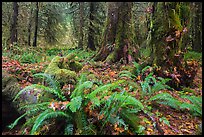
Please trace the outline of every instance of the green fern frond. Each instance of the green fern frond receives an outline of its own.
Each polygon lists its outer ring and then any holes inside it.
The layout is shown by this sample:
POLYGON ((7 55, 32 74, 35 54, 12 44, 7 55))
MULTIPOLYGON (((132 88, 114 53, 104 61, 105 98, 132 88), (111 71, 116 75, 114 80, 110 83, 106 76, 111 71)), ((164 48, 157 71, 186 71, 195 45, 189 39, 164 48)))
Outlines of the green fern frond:
POLYGON ((65 106, 68 107, 69 107, 72 112, 76 112, 76 110, 78 110, 81 106, 82 101, 82 97, 81 96, 77 96, 77 97, 72 98, 70 102, 65 106))
POLYGON ((42 102, 44 103, 31 104, 27 104, 19 108, 19 110, 28 109, 26 108, 30 109, 29 108, 31 109, 36 108, 41 108, 45 106, 46 107, 51 103, 49 102, 42 102))
POLYGON ((169 94, 169 93, 163 92, 165 93, 161 93, 154 96, 149 99, 151 101, 157 100, 161 100, 164 99, 165 100, 167 98, 173 98, 172 95, 169 94))
POLYGON ((132 113, 128 113, 128 110, 127 112, 128 109, 122 109, 121 113, 120 114, 120 115, 127 124, 130 125, 136 132, 139 128, 139 123, 140 119, 139 118, 136 114, 132 113))
POLYGON ((66 97, 61 93, 63 92, 59 92, 55 90, 52 88, 46 87, 42 85, 37 84, 33 84, 33 85, 28 86, 20 91, 18 93, 15 97, 13 101, 14 101, 24 92, 28 91, 32 89, 36 89, 34 88, 44 90, 54 94, 55 95, 56 95, 61 99, 65 101, 66 99, 66 97))
POLYGON ((87 79, 86 74, 81 74, 80 78, 79 79, 78 85, 80 85, 84 83, 86 80, 87 82, 87 79))
POLYGON ((102 92, 109 90, 112 90, 119 86, 119 84, 123 83, 125 81, 123 80, 118 80, 118 81, 108 84, 101 86, 96 89, 86 96, 86 98, 91 99, 95 97, 96 97, 97 93, 102 92))
POLYGON ((13 122, 13 123, 8 126, 8 128, 12 129, 17 125, 18 121, 27 115, 27 113, 25 113, 22 115, 13 122))
POLYGON ((145 95, 145 93, 151 93, 151 88, 148 82, 146 81, 140 83, 142 88, 143 95, 145 95))
POLYGON ((132 79, 132 78, 136 78, 137 77, 130 72, 131 71, 124 70, 119 73, 119 77, 126 77, 132 79))
POLYGON ((141 67, 139 63, 135 62, 133 62, 135 69, 135 75, 138 76, 141 70, 141 67))
POLYGON ((115 99, 121 101, 119 102, 123 102, 121 105, 121 107, 127 107, 129 105, 133 106, 141 110, 142 109, 144 109, 144 107, 142 103, 138 100, 135 98, 128 95, 126 95, 116 94, 115 97, 115 99))
POLYGON ((71 117, 71 116, 61 111, 53 111, 49 109, 46 110, 39 115, 37 119, 36 119, 34 124, 31 130, 30 134, 32 135, 37 131, 39 127, 43 125, 43 122, 47 119, 55 118, 60 117, 72 118, 71 117))
POLYGON ((60 91, 59 84, 58 82, 53 79, 55 78, 52 78, 52 76, 48 74, 44 73, 38 73, 33 75, 34 77, 38 77, 43 78, 44 77, 47 82, 48 82, 49 86, 57 91, 60 91))
POLYGON ((192 104, 186 103, 184 102, 181 106, 182 108, 186 108, 190 109, 190 112, 197 116, 202 116, 202 97, 192 96, 190 96, 184 95, 180 97, 185 98, 191 101, 192 104))
POLYGON ((202 97, 192 96, 183 95, 182 97, 181 95, 181 98, 185 98, 191 101, 193 105, 194 104, 198 106, 202 106, 202 97))
POLYGON ((166 85, 161 84, 163 83, 158 82, 157 83, 153 85, 152 90, 154 92, 160 91, 161 90, 166 89, 166 85))
POLYGON ((67 127, 66 125, 64 132, 64 135, 73 135, 74 125, 70 123, 68 125, 67 123, 67 127))
POLYGON ((163 101, 156 101, 160 104, 163 104, 171 107, 178 110, 181 108, 179 108, 181 104, 182 103, 177 100, 173 98, 169 98, 163 101))
MULTIPOLYGON (((26 121, 23 125, 21 129, 27 128, 28 127, 32 127, 37 117, 37 116, 30 118, 26 120, 26 121)), ((25 132, 21 133, 24 134, 24 133, 25 132)), ((24 130, 23 129, 23 131, 24 131, 24 130)))
POLYGON ((168 78, 157 77, 158 81, 159 79, 162 84, 165 84, 172 79, 168 78))
POLYGON ((141 72, 142 74, 148 69, 152 67, 149 66, 147 66, 143 68, 141 72))
POLYGON ((79 85, 77 85, 75 89, 72 93, 70 97, 71 98, 76 97, 80 95, 82 95, 82 94, 85 88, 86 89, 91 88, 93 86, 93 82, 89 81, 85 81, 87 82, 84 82, 79 85))
POLYGON ((158 102, 156 103, 158 103, 170 106, 171 107, 177 109, 179 109, 179 107, 181 104, 181 102, 172 97, 173 96, 168 93, 161 93, 159 94, 158 94, 154 96, 149 99, 150 101, 154 101, 154 100, 158 102))

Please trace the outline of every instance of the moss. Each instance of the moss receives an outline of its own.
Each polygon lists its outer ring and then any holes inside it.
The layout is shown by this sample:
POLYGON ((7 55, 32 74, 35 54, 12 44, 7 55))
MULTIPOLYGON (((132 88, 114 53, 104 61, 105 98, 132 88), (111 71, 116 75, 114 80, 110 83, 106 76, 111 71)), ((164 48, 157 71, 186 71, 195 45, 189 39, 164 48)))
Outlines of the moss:
POLYGON ((76 55, 73 53, 68 54, 65 58, 69 59, 67 60, 71 60, 75 59, 76 55))
POLYGON ((82 64, 74 60, 76 56, 74 55, 76 54, 73 53, 69 54, 65 57, 61 57, 57 56, 53 58, 51 62, 45 71, 45 73, 49 74, 55 77, 58 82, 63 83, 70 83, 75 84, 77 75, 76 72, 79 72, 82 68, 82 64))
POLYGON ((93 74, 89 74, 87 77, 88 81, 89 80, 95 81, 99 79, 98 78, 97 76, 93 74))
POLYGON ((74 71, 79 72, 82 68, 83 67, 81 63, 74 61, 75 62, 70 62, 69 65, 70 69, 74 71))
POLYGON ((75 84, 77 75, 76 72, 70 70, 64 69, 59 69, 55 72, 55 76, 56 80, 57 80, 61 83, 62 82, 66 83, 70 83, 75 84))
POLYGON ((116 60, 114 54, 115 53, 110 53, 112 54, 109 54, 105 61, 105 62, 110 63, 114 62, 116 60))

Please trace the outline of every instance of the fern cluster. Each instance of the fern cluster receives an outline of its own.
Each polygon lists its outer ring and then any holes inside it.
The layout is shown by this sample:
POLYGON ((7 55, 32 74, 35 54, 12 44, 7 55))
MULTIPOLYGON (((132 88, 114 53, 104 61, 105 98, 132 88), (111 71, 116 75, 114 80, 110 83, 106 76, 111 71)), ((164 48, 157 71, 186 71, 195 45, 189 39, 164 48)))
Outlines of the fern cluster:
POLYGON ((185 98, 191 101, 191 103, 183 102, 182 102, 178 100, 173 97, 168 93, 162 93, 158 94, 150 98, 149 101, 156 101, 157 103, 166 105, 178 110, 189 110, 190 112, 191 113, 196 116, 202 116, 202 99, 201 97, 191 96, 181 96, 181 98, 185 98))
MULTIPOLYGON (((95 82, 87 80, 87 76, 83 73, 78 79, 78 81, 73 92, 68 97, 63 94, 57 81, 47 74, 40 73, 34 76, 46 78, 45 79, 49 86, 34 84, 23 89, 15 96, 14 101, 19 97, 22 93, 27 92, 32 89, 39 89, 33 91, 38 92, 39 96, 37 102, 28 103, 18 109, 23 110, 26 112, 13 122, 9 127, 12 128, 16 125, 21 118, 27 117, 27 121, 22 128, 30 127, 30 134, 41 134, 42 127, 47 124, 52 123, 53 119, 56 120, 64 119, 64 124, 63 128, 64 134, 69 135, 85 135, 96 134, 94 135, 103 134, 110 134, 107 130, 107 126, 113 125, 117 125, 123 134, 130 132, 137 134, 141 134, 141 125, 138 124, 140 120, 138 116, 139 112, 149 113, 150 114, 152 110, 148 110, 148 102, 155 102, 169 106, 176 109, 181 110, 189 109, 191 113, 197 116, 202 116, 202 99, 195 96, 181 96, 187 99, 192 103, 182 102, 176 99, 167 93, 162 93, 152 96, 149 100, 145 101, 141 101, 137 99, 124 90, 124 86, 127 86, 128 82, 124 80, 119 80, 112 83, 104 84, 106 85, 100 84, 99 85, 95 82), (48 96, 46 100, 42 99, 43 93, 49 93, 55 96, 48 96), (116 92, 115 88, 120 90, 120 92, 116 92)), ((158 78, 153 77, 153 73, 149 73, 146 77, 141 83, 141 88, 145 93, 149 92, 155 92, 167 88, 171 88, 165 85, 168 79, 158 78), (151 84, 153 81, 153 87, 151 84)), ((110 127, 114 130, 114 126, 110 127)), ((141 70, 142 74, 145 72, 141 70)), ((148 67, 144 68, 147 69, 148 67)))
POLYGON ((34 84, 23 89, 15 96, 14 101, 23 93, 28 91, 32 89, 40 89, 40 93, 47 92, 53 94, 55 98, 51 98, 47 101, 41 100, 34 103, 26 104, 19 109, 26 111, 23 115, 14 121, 14 123, 10 125, 10 128, 13 128, 18 122, 22 117, 27 117, 27 120, 23 127, 31 127, 30 134, 40 134, 41 128, 44 125, 52 121, 50 119, 57 119, 62 118, 66 119, 65 122, 64 134, 81 134, 85 135, 92 134, 105 134, 107 133, 104 128, 107 123, 116 124, 121 127, 126 131, 132 127, 137 132, 138 123, 133 121, 129 118, 134 116, 135 120, 139 121, 136 114, 144 108, 144 107, 140 101, 131 96, 123 90, 121 93, 113 92, 115 88, 123 89, 121 84, 124 83, 124 80, 119 80, 115 82, 104 85, 98 85, 93 82, 86 79, 86 75, 82 74, 77 83, 74 90, 69 97, 71 101, 67 101, 67 98, 63 94, 60 88, 58 83, 51 77, 47 74, 40 73, 35 75, 36 76, 45 78, 46 81, 49 85, 49 87, 43 86, 45 85, 34 84), (96 117, 89 116, 84 110, 88 107, 88 102, 91 102, 90 111, 95 111, 99 110, 98 116, 104 116, 98 120, 97 118, 97 123, 101 126, 99 130, 94 123, 89 119, 96 119, 96 117), (60 108, 56 109, 61 104, 65 103, 67 102, 63 109, 60 108), (86 91, 89 90, 89 92, 86 91))

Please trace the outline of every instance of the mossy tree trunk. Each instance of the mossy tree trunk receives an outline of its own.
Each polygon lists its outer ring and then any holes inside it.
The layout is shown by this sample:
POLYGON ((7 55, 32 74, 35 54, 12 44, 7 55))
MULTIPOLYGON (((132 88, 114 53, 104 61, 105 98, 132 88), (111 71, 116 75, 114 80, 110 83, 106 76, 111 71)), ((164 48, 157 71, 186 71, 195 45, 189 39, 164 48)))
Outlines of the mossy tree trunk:
POLYGON ((132 9, 133 3, 131 2, 109 2, 108 5, 108 13, 106 22, 105 31, 103 37, 102 46, 98 53, 96 55, 94 59, 96 61, 104 61, 108 63, 113 63, 121 60, 122 59, 123 59, 125 64, 126 63, 132 62, 133 57, 134 58, 132 53, 136 51, 136 50, 133 45, 134 35, 132 23, 132 9))
POLYGON ((192 31, 192 49, 197 52, 202 52, 202 3, 200 2, 193 2, 192 21, 192 29, 191 27, 192 31))
POLYGON ((96 50, 95 44, 94 41, 94 37, 95 33, 94 30, 95 32, 93 23, 94 19, 94 16, 96 15, 94 15, 96 11, 96 7, 95 2, 90 2, 90 8, 89 13, 90 11, 89 20, 89 25, 88 29, 89 27, 88 36, 88 48, 94 51, 96 50))
POLYGON ((189 4, 185 4, 180 2, 159 2, 155 4, 153 18, 152 17, 153 25, 153 29, 152 29, 150 45, 152 45, 153 47, 152 57, 151 55, 152 60, 151 64, 155 64, 159 66, 165 65, 168 60, 174 61, 175 64, 176 62, 177 61, 173 58, 177 58, 177 54, 181 53, 183 43, 182 39, 186 32, 187 32, 187 28, 189 16, 188 17, 189 8, 189 4))
POLYGON ((37 41, 38 27, 38 16, 39 8, 39 4, 40 3, 36 2, 36 6, 35 13, 36 11, 35 20, 35 29, 34 36, 33 47, 37 47, 37 41))
POLYGON ((33 18, 32 20, 33 12, 33 8, 32 3, 31 1, 30 14, 28 26, 28 45, 31 46, 31 30, 32 24, 33 18))
POLYGON ((17 21, 18 17, 17 19, 18 15, 18 3, 17 2, 13 2, 13 16, 11 24, 11 44, 14 44, 12 43, 17 42, 17 21))
POLYGON ((79 38, 78 47, 79 49, 83 49, 83 37, 84 37, 83 33, 84 19, 84 2, 79 2, 79 8, 80 18, 79 22, 80 20, 79 25, 80 23, 79 30, 79 38))

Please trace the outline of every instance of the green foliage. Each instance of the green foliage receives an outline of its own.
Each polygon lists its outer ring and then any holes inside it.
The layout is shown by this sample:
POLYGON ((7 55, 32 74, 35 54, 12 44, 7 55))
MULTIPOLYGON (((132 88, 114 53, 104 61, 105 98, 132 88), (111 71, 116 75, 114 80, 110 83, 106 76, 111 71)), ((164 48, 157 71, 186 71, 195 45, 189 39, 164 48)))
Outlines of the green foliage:
POLYGON ((46 110, 39 115, 35 121, 33 126, 31 130, 31 135, 35 133, 38 129, 39 127, 43 125, 43 123, 46 119, 50 119, 58 117, 62 117, 71 118, 69 115, 61 111, 58 111, 54 112, 48 109, 46 110))
POLYGON ((182 96, 182 98, 186 98, 190 100, 193 103, 182 102, 178 100, 173 97, 168 93, 162 93, 158 94, 150 98, 149 101, 155 101, 160 104, 163 104, 169 106, 178 110, 182 110, 189 109, 192 114, 198 116, 202 116, 202 99, 200 97, 192 96, 182 96))
POLYGON ((73 113, 77 111, 75 110, 78 110, 81 106, 82 101, 82 97, 81 96, 77 96, 77 97, 72 98, 70 102, 71 103, 68 103, 67 107, 71 108, 70 109, 73 113))
POLYGON ((171 86, 170 88, 167 84, 166 86, 166 82, 169 82, 167 81, 172 80, 167 78, 166 79, 159 77, 156 79, 153 75, 153 73, 151 73, 144 79, 145 80, 141 82, 141 84, 143 95, 147 94, 145 93, 151 93, 149 94, 157 92, 164 89, 171 89, 171 86))
POLYGON ((136 78, 137 77, 130 72, 131 71, 124 70, 119 73, 119 77, 126 77, 132 79, 136 78))
POLYGON ((19 60, 20 62, 25 63, 37 63, 38 62, 38 58, 34 53, 30 53, 24 52, 21 56, 19 60))
POLYGON ((58 92, 59 96, 61 96, 63 96, 59 94, 61 94, 61 91, 59 87, 60 87, 60 86, 59 82, 54 79, 53 76, 50 75, 45 73, 38 73, 33 75, 34 77, 45 78, 45 81, 48 83, 50 87, 54 89, 54 90, 58 92))
POLYGON ((188 52, 184 54, 184 60, 194 60, 202 62, 202 53, 197 52, 193 51, 188 51, 188 52))
POLYGON ((11 124, 8 126, 10 129, 14 128, 17 124, 19 120, 26 116, 28 114, 26 113, 25 113, 18 118, 11 124))
POLYGON ((73 135, 73 134, 74 130, 73 132, 74 128, 73 130, 74 126, 75 125, 68 123, 70 124, 67 124, 65 128, 64 135, 73 135))
POLYGON ((202 114, 202 97, 192 96, 190 96, 184 95, 180 97, 185 98, 191 101, 192 104, 190 104, 186 103, 181 106, 183 108, 190 108, 190 112, 194 115, 196 116, 200 116, 201 118, 202 114), (186 105, 188 106, 185 106, 186 105))

